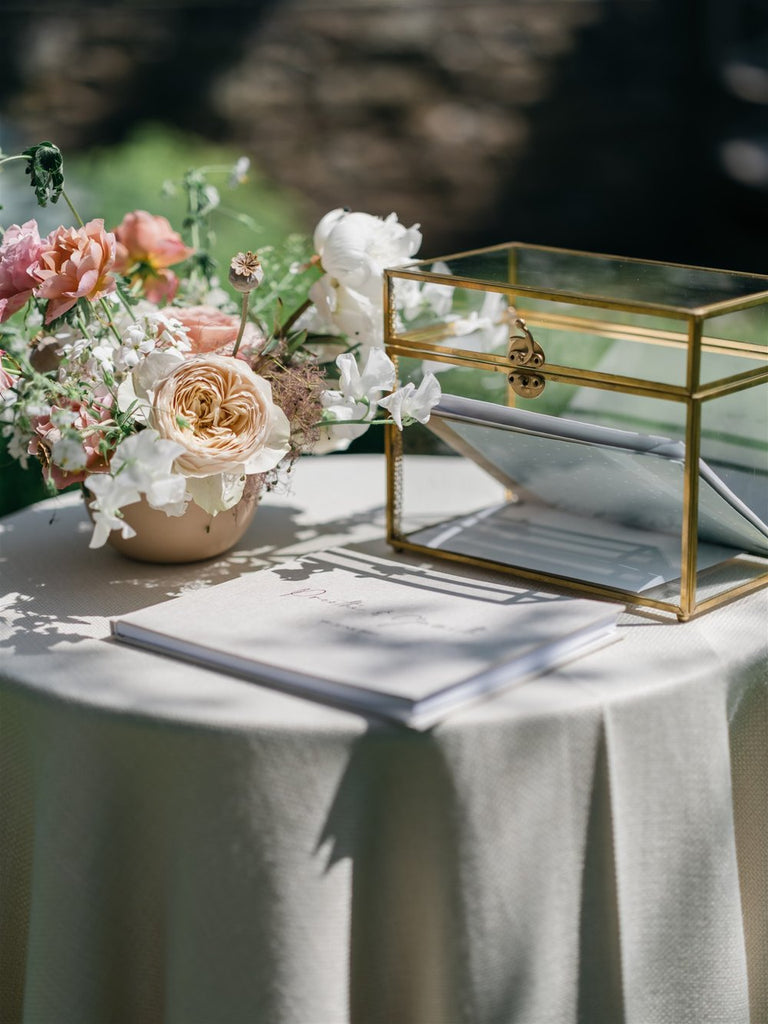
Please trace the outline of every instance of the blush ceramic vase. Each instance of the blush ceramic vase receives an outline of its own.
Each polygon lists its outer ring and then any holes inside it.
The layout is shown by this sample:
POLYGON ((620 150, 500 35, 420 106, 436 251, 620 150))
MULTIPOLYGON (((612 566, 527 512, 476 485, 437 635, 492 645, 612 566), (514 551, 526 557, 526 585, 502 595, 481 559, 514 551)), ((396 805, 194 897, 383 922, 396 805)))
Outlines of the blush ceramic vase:
POLYGON ((242 538, 253 518, 258 502, 258 491, 245 494, 235 506, 214 516, 208 513, 191 501, 182 516, 168 516, 161 510, 151 508, 143 497, 139 502, 123 507, 125 521, 137 532, 133 538, 124 538, 118 529, 110 533, 107 543, 123 555, 136 561, 171 564, 195 562, 213 558, 229 550, 242 538))

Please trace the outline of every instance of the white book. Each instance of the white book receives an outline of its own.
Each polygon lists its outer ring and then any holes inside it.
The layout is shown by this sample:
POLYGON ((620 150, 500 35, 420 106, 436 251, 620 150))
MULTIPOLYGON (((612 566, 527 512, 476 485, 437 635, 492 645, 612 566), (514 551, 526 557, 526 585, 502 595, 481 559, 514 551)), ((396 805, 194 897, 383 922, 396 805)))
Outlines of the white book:
POLYGON ((229 673, 250 681, 361 712, 382 716, 416 729, 428 729, 451 710, 583 654, 613 637, 620 606, 598 601, 545 593, 454 575, 344 549, 334 549, 280 564, 112 620, 112 634, 117 640, 229 673))

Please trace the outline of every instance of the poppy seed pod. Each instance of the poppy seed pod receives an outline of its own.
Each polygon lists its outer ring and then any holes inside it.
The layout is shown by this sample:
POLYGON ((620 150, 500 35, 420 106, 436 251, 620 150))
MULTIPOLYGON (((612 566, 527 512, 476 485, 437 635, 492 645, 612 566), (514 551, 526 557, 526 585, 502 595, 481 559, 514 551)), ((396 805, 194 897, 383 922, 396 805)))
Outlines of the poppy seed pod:
POLYGON ((240 252, 231 260, 228 278, 229 282, 237 291, 245 293, 252 291, 260 285, 265 275, 259 259, 257 255, 249 251, 245 253, 240 252))

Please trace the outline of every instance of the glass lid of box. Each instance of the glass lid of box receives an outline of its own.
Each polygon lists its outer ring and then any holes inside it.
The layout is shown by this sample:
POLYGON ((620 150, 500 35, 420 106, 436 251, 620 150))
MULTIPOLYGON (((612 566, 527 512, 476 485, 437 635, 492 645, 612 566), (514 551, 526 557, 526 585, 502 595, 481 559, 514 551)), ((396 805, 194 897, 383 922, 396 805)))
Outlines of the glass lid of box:
POLYGON ((738 302, 764 294, 768 298, 768 276, 757 275, 579 252, 515 243, 451 256, 436 261, 421 261, 404 269, 436 277, 442 276, 487 285, 516 285, 518 290, 587 297, 621 304, 651 306, 657 309, 706 312, 707 308, 729 302, 738 302))

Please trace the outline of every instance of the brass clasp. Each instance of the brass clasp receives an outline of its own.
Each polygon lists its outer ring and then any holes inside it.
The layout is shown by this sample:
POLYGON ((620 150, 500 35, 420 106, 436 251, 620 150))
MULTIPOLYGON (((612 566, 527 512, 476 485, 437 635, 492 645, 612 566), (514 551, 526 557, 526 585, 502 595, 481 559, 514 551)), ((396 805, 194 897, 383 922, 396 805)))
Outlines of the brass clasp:
POLYGON ((526 326, 525 321, 522 317, 518 317, 513 321, 508 357, 511 364, 521 367, 519 371, 514 370, 507 376, 511 387, 518 396, 526 398, 535 398, 541 394, 545 385, 544 377, 534 371, 545 363, 545 353, 526 326), (521 330, 522 334, 514 333, 521 330))

